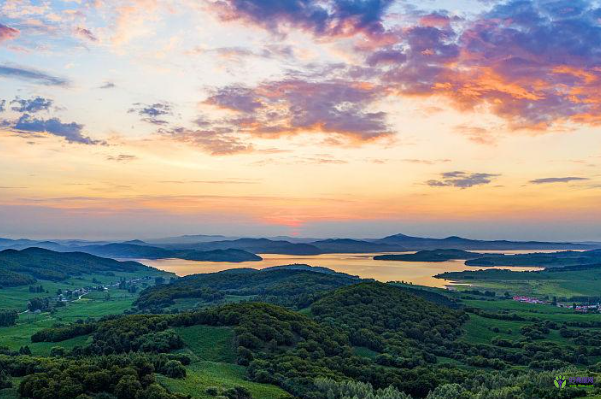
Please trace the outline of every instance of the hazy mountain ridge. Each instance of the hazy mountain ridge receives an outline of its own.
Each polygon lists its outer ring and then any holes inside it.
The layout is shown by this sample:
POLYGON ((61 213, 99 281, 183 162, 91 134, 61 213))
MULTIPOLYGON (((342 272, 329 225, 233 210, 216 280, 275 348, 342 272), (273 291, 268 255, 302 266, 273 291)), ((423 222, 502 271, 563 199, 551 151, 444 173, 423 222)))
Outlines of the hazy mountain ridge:
POLYGON ((307 241, 303 239, 291 238, 294 242, 285 239, 255 238, 234 238, 217 235, 192 235, 162 239, 121 241, 117 242, 74 240, 43 240, 39 241, 24 239, 15 240, 0 238, 0 249, 25 249, 33 246, 61 252, 79 251, 97 255, 118 258, 156 259, 177 258, 189 260, 199 260, 233 262, 241 262, 262 260, 255 254, 315 255, 333 253, 365 253, 434 250, 585 250, 601 248, 601 243, 542 242, 538 241, 478 240, 453 236, 445 238, 426 238, 397 234, 378 239, 363 239, 336 238, 307 241))

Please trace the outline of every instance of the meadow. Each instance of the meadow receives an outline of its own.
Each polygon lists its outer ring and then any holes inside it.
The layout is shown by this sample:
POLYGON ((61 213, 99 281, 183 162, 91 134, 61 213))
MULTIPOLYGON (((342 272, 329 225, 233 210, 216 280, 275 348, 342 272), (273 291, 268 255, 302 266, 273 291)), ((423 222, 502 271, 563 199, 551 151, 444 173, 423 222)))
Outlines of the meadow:
POLYGON ((260 399, 276 399, 288 396, 286 392, 279 388, 272 385, 256 383, 248 380, 246 376, 246 367, 236 364, 236 354, 234 344, 234 330, 227 327, 215 327, 199 325, 185 328, 177 328, 176 331, 185 343, 185 348, 178 352, 190 355, 193 361, 187 369, 187 377, 183 379, 173 379, 161 376, 160 381, 173 391, 191 395, 195 399, 208 399, 213 397, 206 392, 207 389, 220 387, 224 389, 239 387, 247 388, 251 393, 253 398, 260 399))

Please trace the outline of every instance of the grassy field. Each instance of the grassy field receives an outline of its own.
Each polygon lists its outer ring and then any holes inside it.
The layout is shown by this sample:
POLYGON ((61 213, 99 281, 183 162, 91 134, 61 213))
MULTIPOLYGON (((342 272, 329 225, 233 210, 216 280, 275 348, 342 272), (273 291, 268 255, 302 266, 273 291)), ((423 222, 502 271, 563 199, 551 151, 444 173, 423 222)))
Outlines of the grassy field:
MULTIPOLYGON (((31 293, 28 286, 0 289, 0 308, 17 310, 21 313, 15 326, 7 327, 0 327, 0 346, 5 346, 17 351, 21 346, 29 346, 34 355, 47 355, 53 346, 61 346, 69 349, 85 342, 86 337, 81 337, 58 344, 44 343, 31 343, 30 338, 35 332, 58 323, 71 323, 80 319, 97 318, 113 314, 121 314, 126 310, 130 309, 138 294, 133 294, 123 290, 119 290, 112 286, 122 278, 126 279, 161 276, 171 276, 158 270, 149 269, 149 270, 133 274, 129 273, 117 273, 113 276, 99 275, 91 275, 83 277, 74 277, 64 282, 56 283, 45 281, 39 281, 36 286, 42 285, 47 292, 39 293, 31 293), (98 285, 99 282, 110 287, 107 298, 107 292, 93 291, 80 299, 66 303, 65 307, 56 308, 55 313, 23 313, 26 309, 28 300, 36 297, 56 299, 56 291, 60 289, 64 290, 68 289, 72 290, 88 286, 98 285)), ((141 289, 155 281, 151 280, 144 280, 138 284, 141 289)))
POLYGON ((208 399, 213 397, 205 393, 208 387, 229 388, 240 386, 247 388, 251 393, 254 399, 275 399, 285 396, 290 396, 286 392, 277 387, 271 385, 255 383, 247 380, 245 367, 235 364, 234 331, 228 328, 201 326, 188 327, 176 329, 177 333, 181 336, 187 347, 181 351, 192 356, 193 360, 191 365, 187 367, 188 375, 184 380, 172 379, 161 376, 159 378, 164 385, 173 391, 191 395, 194 398, 208 399))
POLYGON ((590 296, 601 296, 601 268, 588 270, 559 272, 516 272, 497 270, 495 272, 485 271, 451 273, 447 278, 466 285, 458 285, 454 287, 459 290, 469 290, 474 289, 494 291, 498 294, 508 292, 513 295, 521 295, 557 297, 590 296))
POLYGON ((66 307, 58 309, 54 314, 46 313, 35 314, 29 313, 21 314, 15 326, 7 327, 0 327, 0 346, 6 346, 13 350, 17 350, 22 346, 28 345, 34 354, 39 355, 46 355, 52 346, 62 346, 66 348, 71 348, 82 343, 74 340, 63 341, 59 344, 37 343, 31 343, 30 337, 36 332, 42 329, 50 327, 56 323, 67 323, 74 322, 79 319, 96 318, 112 314, 122 314, 125 310, 130 309, 136 296, 123 291, 114 294, 109 301, 103 299, 99 300, 83 299, 79 301, 68 303, 66 307))
POLYGON ((481 300, 463 300, 464 304, 469 307, 474 307, 493 312, 498 311, 507 311, 525 318, 534 318, 558 322, 591 321, 601 321, 601 314, 597 313, 578 313, 571 309, 565 308, 559 308, 555 306, 546 304, 535 304, 523 303, 512 300, 503 300, 498 299, 489 301, 481 300))
MULTIPOLYGON (((532 318, 542 322, 546 320, 558 323, 577 321, 601 321, 601 314, 579 314, 570 309, 558 308, 551 305, 522 303, 511 300, 463 300, 464 304, 469 307, 477 308, 494 313, 500 312, 514 314, 528 320, 502 320, 484 317, 470 313, 470 319, 463 325, 464 333, 460 339, 466 342, 491 345, 495 337, 512 341, 519 341, 525 338, 520 331, 522 327, 533 324, 532 318)), ((536 342, 552 342, 558 345, 572 348, 577 346, 572 340, 562 337, 558 330, 550 330, 549 334, 536 342)), ((601 334, 601 328, 586 329, 590 331, 595 331, 601 334)))
MULTIPOLYGON (((5 288, 0 289, 0 309, 13 309, 20 312, 27 308, 27 303, 30 299, 50 297, 56 298, 57 290, 73 290, 89 286, 96 286, 100 284, 109 286, 119 282, 121 278, 130 279, 134 278, 139 279, 147 277, 152 279, 142 281, 138 284, 140 289, 153 284, 152 278, 160 276, 168 278, 173 275, 154 269, 147 269, 149 270, 132 273, 115 272, 111 277, 104 274, 95 274, 73 277, 67 280, 59 282, 55 282, 44 280, 38 280, 33 286, 42 286, 45 292, 30 292, 28 285, 24 286, 5 288)), ((105 294, 101 292, 95 293, 93 292, 88 295, 101 295, 103 299, 105 294)))

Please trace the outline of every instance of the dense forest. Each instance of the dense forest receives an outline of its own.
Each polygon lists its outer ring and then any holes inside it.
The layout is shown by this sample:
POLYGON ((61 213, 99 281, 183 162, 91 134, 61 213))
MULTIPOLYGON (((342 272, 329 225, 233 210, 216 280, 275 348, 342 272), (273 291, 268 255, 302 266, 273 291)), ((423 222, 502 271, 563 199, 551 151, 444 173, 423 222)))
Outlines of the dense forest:
POLYGON ((234 269, 218 273, 191 275, 179 279, 172 284, 152 287, 142 292, 136 304, 141 309, 152 309, 156 311, 167 306, 174 305, 177 298, 197 298, 209 303, 222 301, 227 295, 233 295, 261 301, 280 304, 286 306, 301 308, 305 307, 317 298, 322 292, 358 282, 356 277, 322 268, 314 268, 304 265, 290 265, 262 270, 248 269, 234 269))

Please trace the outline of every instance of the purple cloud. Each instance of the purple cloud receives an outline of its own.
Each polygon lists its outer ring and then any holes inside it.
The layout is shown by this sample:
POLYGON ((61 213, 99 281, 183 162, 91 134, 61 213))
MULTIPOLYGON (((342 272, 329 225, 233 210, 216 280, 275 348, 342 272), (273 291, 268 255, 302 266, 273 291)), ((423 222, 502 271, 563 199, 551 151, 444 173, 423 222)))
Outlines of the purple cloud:
POLYGON ((491 183, 493 178, 498 177, 498 174, 480 173, 468 173, 461 171, 456 171, 452 172, 447 172, 442 174, 440 180, 430 180, 425 183, 432 187, 455 187, 463 189, 481 185, 485 185, 491 183))
POLYGON ((236 111, 238 115, 219 123, 225 123, 230 129, 249 134, 268 137, 316 132, 334 134, 358 141, 366 141, 387 136, 391 133, 386 121, 386 113, 369 111, 370 106, 381 97, 381 92, 374 86, 358 82, 336 81, 315 82, 296 78, 291 78, 279 81, 266 82, 252 89, 234 86, 219 89, 214 95, 207 99, 207 103, 236 111))
POLYGON ((68 80, 50 75, 42 72, 27 68, 6 66, 0 65, 0 77, 12 78, 29 81, 48 86, 68 86, 69 82, 68 80))
POLYGON ((80 27, 75 28, 75 34, 88 40, 93 42, 97 42, 98 38, 88 29, 80 27))
POLYGON ((141 116, 143 121, 153 124, 158 125, 165 125, 169 123, 160 117, 172 115, 172 109, 171 105, 165 102, 160 102, 149 105, 146 105, 138 103, 134 104, 133 108, 129 109, 128 113, 136 113, 141 116))
POLYGON ((27 114, 23 114, 14 125, 14 129, 21 132, 40 133, 45 133, 57 136, 62 137, 68 142, 73 143, 77 143, 90 145, 97 144, 102 144, 102 142, 94 140, 88 137, 82 135, 83 125, 75 123, 63 123, 57 118, 53 118, 45 120, 43 119, 34 118, 27 114))
POLYGON ((0 43, 1 43, 5 41, 14 39, 19 36, 20 33, 19 30, 9 27, 0 23, 0 43))
POLYGON ((432 23, 407 29, 399 39, 406 49, 407 60, 381 73, 393 90, 406 95, 444 95, 452 99, 460 109, 468 110, 480 105, 488 105, 492 112, 508 120, 512 128, 546 129, 558 122, 566 121, 594 124, 601 124, 601 26, 599 22, 601 10, 584 1, 541 1, 515 0, 493 6, 492 10, 471 21, 466 21, 454 28, 452 24, 432 23))
POLYGON ((10 108, 14 111, 24 113, 36 113, 40 111, 47 111, 53 105, 53 100, 40 97, 36 97, 31 99, 22 99, 18 97, 12 101, 11 100, 11 104, 16 104, 10 108))
POLYGON ((564 183, 568 183, 576 181, 586 181, 591 179, 579 177, 553 177, 551 178, 543 178, 532 180, 529 182, 532 184, 543 184, 564 183))
POLYGON ((282 33, 287 25, 308 31, 320 36, 347 36, 363 32, 369 35, 378 34, 384 31, 382 23, 383 16, 394 0, 328 0, 324 1, 310 0, 290 0, 286 1, 274 0, 222 0, 215 4, 224 20, 234 20, 241 19, 275 32, 282 33))

